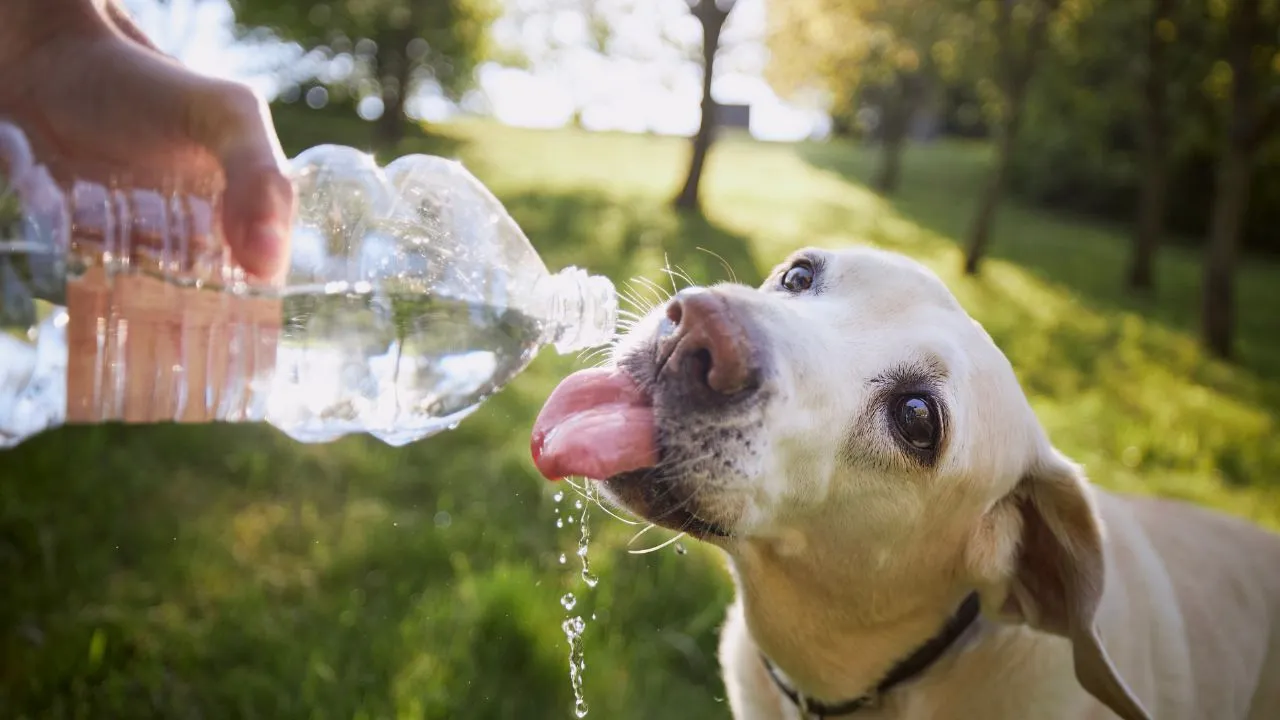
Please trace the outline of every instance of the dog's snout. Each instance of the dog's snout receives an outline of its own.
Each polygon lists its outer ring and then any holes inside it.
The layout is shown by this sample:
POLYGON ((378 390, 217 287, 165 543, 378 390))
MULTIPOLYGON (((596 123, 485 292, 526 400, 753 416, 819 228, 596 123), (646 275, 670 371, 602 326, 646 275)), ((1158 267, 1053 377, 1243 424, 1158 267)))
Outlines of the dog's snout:
POLYGON ((753 384, 755 377, 754 350, 742 325, 725 299, 713 291, 690 288, 680 292, 670 300, 666 308, 666 318, 670 332, 667 339, 675 347, 670 349, 666 367, 695 385, 705 387, 721 395, 731 395, 741 392, 753 384))

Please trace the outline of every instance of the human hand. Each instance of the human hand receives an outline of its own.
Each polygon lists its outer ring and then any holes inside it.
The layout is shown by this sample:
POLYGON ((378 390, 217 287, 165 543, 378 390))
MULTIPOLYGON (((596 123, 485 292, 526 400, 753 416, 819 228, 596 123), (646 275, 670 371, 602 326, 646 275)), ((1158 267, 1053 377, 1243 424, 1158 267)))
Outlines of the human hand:
POLYGON ((175 192, 219 196, 221 232, 237 263, 252 275, 269 280, 280 278, 287 266, 289 230, 294 200, 282 153, 266 104, 244 85, 199 75, 160 52, 130 20, 114 0, 6 0, 0 4, 0 114, 16 122, 28 136, 37 157, 61 179, 74 178, 103 182, 122 174, 142 186, 165 187, 175 192))

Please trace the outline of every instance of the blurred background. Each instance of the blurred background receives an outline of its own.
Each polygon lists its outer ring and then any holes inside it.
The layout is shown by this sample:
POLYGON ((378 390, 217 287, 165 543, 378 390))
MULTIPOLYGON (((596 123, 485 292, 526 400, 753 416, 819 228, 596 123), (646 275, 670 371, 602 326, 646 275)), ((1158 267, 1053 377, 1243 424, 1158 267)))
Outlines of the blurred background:
MULTIPOLYGON (((290 155, 322 141, 356 145, 386 160, 411 151, 457 156, 499 195, 552 269, 574 263, 646 293, 642 277, 669 288, 668 264, 699 283, 737 278, 750 284, 796 247, 871 244, 906 253, 933 266, 1009 356, 1053 440, 1106 488, 1186 498, 1280 529, 1280 3, 1257 0, 342 0, 132 0, 125 3, 158 45, 195 69, 248 82, 271 98, 279 134, 290 155)), ((589 559, 600 584, 586 588, 574 560, 580 522, 556 528, 555 491, 566 514, 578 495, 539 479, 527 455, 531 421, 556 381, 581 364, 550 351, 456 430, 398 450, 361 436, 313 447, 295 443, 269 427, 66 427, 0 456, 0 718, 563 718, 573 716, 561 596, 573 591, 586 624, 584 692, 591 718, 728 718, 714 650, 730 588, 719 555, 690 543, 637 554, 671 538, 592 511, 589 559)))

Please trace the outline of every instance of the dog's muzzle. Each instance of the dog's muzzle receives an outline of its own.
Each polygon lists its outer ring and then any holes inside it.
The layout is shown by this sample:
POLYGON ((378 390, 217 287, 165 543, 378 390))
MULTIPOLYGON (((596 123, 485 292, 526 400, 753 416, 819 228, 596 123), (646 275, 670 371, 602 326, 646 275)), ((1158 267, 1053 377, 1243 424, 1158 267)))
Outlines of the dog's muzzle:
POLYGON ((657 355, 657 379, 665 395, 680 394, 684 401, 695 407, 708 404, 717 405, 728 399, 739 398, 759 388, 760 379, 759 353, 743 319, 727 298, 711 289, 688 288, 676 294, 667 304, 664 318, 658 330, 657 355))

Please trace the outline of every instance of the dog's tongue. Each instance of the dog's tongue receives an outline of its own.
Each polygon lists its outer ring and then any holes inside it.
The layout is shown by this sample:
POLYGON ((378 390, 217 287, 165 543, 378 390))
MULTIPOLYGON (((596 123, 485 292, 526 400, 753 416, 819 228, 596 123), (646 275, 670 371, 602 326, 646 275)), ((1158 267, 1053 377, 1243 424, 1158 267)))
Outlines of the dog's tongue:
POLYGON ((610 369, 594 369, 577 372, 567 378, 554 390, 535 421, 531 442, 531 449, 535 465, 546 478, 553 480, 575 475, 596 479, 604 479, 620 473, 652 466, 656 462, 655 423, 652 404, 624 372, 610 369))

